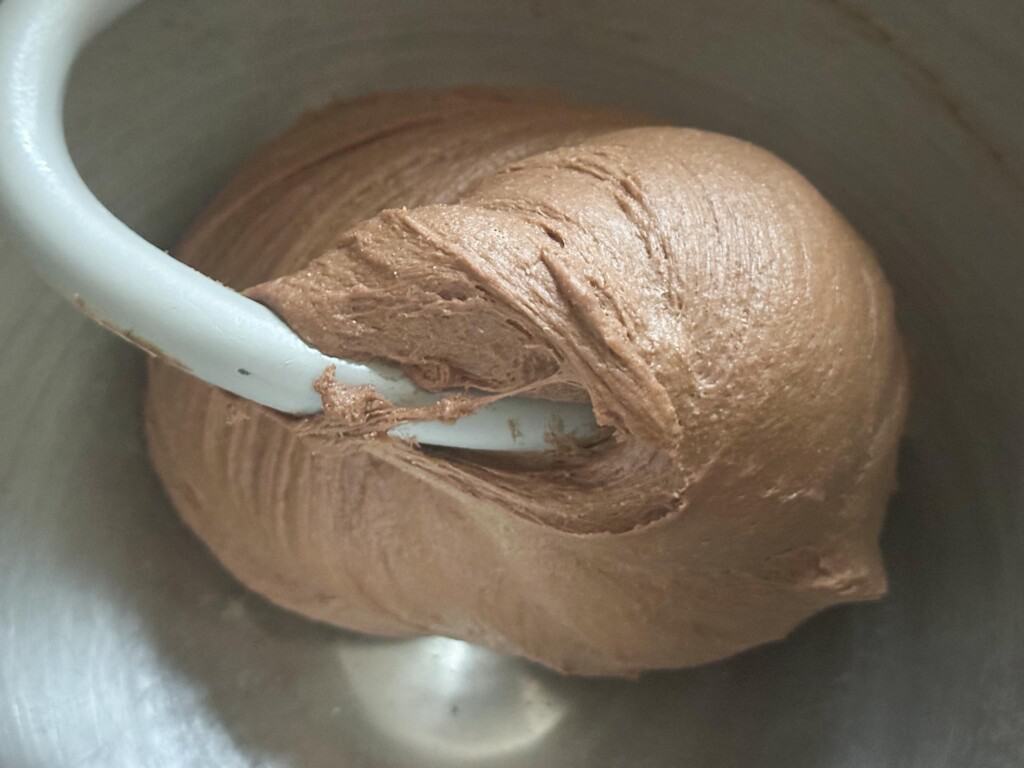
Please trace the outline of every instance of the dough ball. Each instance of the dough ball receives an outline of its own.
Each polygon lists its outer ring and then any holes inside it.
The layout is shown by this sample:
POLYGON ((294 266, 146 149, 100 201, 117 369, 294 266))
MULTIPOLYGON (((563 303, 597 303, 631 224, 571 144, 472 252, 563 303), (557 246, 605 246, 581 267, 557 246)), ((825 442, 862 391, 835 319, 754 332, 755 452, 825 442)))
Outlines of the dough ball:
POLYGON ((656 125, 630 114, 571 105, 535 92, 476 90, 390 93, 332 106, 309 116, 253 157, 199 219, 177 250, 179 259, 268 305, 313 346, 340 358, 389 361, 426 389, 463 388, 590 403, 608 435, 596 444, 543 455, 512 455, 423 447, 359 432, 358 415, 293 418, 236 398, 156 361, 151 364, 146 427, 154 465, 183 518, 242 582, 288 609, 347 628, 380 635, 443 634, 520 655, 569 673, 631 676, 643 670, 701 664, 783 636, 812 614, 832 604, 878 598, 887 588, 877 541, 893 479, 907 396, 905 365, 888 287, 869 247, 804 178, 772 154, 737 139, 691 129, 656 125))

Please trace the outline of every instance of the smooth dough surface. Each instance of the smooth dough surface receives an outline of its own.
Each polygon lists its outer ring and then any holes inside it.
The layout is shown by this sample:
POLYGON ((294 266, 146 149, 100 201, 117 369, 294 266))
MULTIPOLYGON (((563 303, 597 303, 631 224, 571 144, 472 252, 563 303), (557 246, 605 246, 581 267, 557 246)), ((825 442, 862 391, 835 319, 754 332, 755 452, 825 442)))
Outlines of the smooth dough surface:
MULTIPOLYGON (((832 604, 876 598, 887 588, 877 541, 893 479, 907 396, 905 365, 889 289, 868 246, 803 177, 772 154, 739 140, 692 129, 646 125, 642 117, 574 105, 537 93, 468 89, 372 96, 316 111, 253 157, 202 215, 176 251, 179 259, 267 304, 311 344, 339 358, 391 361, 428 389, 469 387, 591 403, 609 436, 596 445, 544 456, 512 456, 417 447, 360 429, 381 416, 381 403, 331 408, 318 418, 289 418, 216 390, 157 360, 151 363, 146 425, 153 463, 182 517, 241 581, 283 607, 354 630, 390 636, 436 633, 476 642, 572 673, 609 676, 704 663, 783 636, 810 615, 832 604)), ((346 393, 324 392, 336 407, 346 393)))

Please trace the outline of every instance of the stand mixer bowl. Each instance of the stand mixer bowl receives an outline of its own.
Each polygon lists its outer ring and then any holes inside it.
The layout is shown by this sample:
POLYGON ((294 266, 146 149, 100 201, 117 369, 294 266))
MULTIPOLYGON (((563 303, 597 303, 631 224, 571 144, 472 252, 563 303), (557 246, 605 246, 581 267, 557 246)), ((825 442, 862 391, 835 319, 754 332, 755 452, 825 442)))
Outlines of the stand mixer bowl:
POLYGON ((363 0, 263 3, 252 0, 150 0, 114 23, 86 48, 67 89, 65 126, 72 159, 87 185, 114 214, 150 242, 167 249, 245 155, 312 106, 374 90, 473 83, 550 86, 578 100, 637 107, 669 121, 738 135, 773 150, 808 176, 874 246, 894 287, 914 369, 914 400, 896 495, 882 541, 892 589, 882 602, 830 610, 783 641, 704 668, 648 674, 636 682, 572 679, 444 637, 384 642, 319 625, 278 610, 233 581, 177 520, 148 465, 141 433, 142 356, 77 313, 31 273, 32 245, 0 225, 0 436, 0 766, 95 766, 608 766, 1015 767, 1024 764, 1024 365, 1019 340, 1024 332, 1024 181, 1023 16, 1016 0, 947 4, 910 0, 794 0, 785 9, 755 0, 484 2, 476 0, 363 0))

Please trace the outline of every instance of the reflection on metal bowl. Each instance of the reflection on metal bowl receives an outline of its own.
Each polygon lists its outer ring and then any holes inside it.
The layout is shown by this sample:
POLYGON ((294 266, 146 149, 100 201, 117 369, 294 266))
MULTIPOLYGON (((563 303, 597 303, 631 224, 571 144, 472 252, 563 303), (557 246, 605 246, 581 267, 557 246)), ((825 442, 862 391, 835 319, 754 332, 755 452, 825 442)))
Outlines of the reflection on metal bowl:
POLYGON ((383 736, 409 748, 415 754, 431 755, 455 764, 479 765, 481 761, 510 756, 536 746, 557 726, 566 713, 566 704, 544 681, 545 674, 530 664, 513 662, 500 655, 458 640, 434 637, 400 642, 373 642, 340 648, 341 662, 354 697, 360 702, 363 714, 383 736))

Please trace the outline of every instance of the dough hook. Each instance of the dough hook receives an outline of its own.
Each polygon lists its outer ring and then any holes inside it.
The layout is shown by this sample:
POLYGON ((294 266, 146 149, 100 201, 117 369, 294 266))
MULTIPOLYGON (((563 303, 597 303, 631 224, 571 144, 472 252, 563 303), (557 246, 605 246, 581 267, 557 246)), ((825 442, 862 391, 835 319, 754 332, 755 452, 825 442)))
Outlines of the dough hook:
MULTIPOLYGON (((359 364, 326 356, 305 343, 269 309, 188 267, 137 235, 101 204, 78 175, 66 145, 62 119, 65 86, 73 61, 91 37, 142 0, 6 0, 0 8, 0 198, 10 229, 25 240, 34 256, 34 265, 41 277, 91 318, 145 350, 169 359, 204 381, 274 409, 293 414, 313 414, 322 408, 312 383, 332 364, 338 381, 347 385, 368 385, 398 406, 431 404, 442 396, 419 389, 401 374, 382 366, 359 364)), ((505 397, 453 423, 432 421, 410 422, 392 429, 390 434, 427 444, 485 450, 537 451, 549 447, 552 435, 587 437, 597 430, 589 405, 505 397)))

